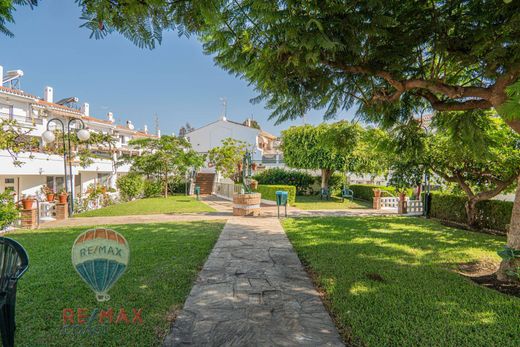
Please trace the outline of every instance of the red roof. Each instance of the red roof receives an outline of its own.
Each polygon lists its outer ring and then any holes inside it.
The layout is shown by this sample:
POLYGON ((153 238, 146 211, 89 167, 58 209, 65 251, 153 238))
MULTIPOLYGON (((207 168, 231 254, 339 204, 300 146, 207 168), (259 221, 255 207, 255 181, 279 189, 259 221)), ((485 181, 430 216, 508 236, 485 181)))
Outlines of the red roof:
MULTIPOLYGON (((36 99, 36 103, 43 106, 47 106, 58 109, 68 112, 76 114, 82 118, 83 120, 101 123, 109 125, 114 124, 110 121, 84 115, 79 110, 62 105, 45 101, 33 95, 26 93, 23 91, 2 86, 0 86, 0 91, 11 94, 31 98, 36 99)), ((129 129, 123 126, 117 125, 116 127, 120 129, 124 129, 129 131, 136 135, 140 136, 151 137, 156 137, 156 135, 150 134, 145 133, 141 131, 129 129)))

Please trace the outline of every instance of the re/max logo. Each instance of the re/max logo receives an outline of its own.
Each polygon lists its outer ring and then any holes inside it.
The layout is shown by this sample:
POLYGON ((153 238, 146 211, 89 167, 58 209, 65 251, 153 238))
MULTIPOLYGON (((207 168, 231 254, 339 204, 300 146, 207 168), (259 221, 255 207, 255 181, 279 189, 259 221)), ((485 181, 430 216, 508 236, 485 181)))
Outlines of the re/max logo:
POLYGON ((131 312, 121 308, 117 311, 112 308, 108 308, 107 310, 95 308, 90 312, 85 308, 71 309, 73 308, 65 308, 62 312, 62 317, 63 323, 62 332, 63 334, 86 335, 91 335, 103 333, 106 333, 110 324, 143 324, 142 313, 142 308, 138 309, 132 307, 131 312))

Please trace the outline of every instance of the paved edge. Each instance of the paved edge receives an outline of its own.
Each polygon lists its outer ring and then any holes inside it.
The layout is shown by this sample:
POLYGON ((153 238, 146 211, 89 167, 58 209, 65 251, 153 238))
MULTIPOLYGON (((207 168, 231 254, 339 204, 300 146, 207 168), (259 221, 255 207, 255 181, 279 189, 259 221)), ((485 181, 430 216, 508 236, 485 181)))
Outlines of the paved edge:
POLYGON ((230 218, 226 224, 217 242, 199 275, 178 317, 164 341, 163 346, 344 346, 341 339, 317 292, 299 260, 280 223, 276 218, 230 218))

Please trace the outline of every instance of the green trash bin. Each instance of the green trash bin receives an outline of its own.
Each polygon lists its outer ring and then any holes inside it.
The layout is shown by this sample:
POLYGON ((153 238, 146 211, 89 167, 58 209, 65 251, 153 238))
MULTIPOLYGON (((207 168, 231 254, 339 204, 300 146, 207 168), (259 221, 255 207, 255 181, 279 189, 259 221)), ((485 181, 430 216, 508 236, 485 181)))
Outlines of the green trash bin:
POLYGON ((197 200, 199 200, 200 192, 200 186, 195 186, 195 193, 197 197, 197 200))
POLYGON ((287 208, 288 196, 288 192, 286 191, 276 191, 276 201, 278 209, 278 219, 280 215, 280 206, 284 206, 285 208, 285 217, 287 217, 287 208))

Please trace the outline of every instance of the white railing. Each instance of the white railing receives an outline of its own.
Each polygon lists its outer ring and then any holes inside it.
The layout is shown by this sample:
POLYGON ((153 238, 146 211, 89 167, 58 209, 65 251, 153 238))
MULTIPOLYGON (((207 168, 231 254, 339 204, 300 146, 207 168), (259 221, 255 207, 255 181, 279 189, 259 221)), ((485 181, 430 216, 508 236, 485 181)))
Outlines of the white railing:
POLYGON ((216 195, 220 197, 225 199, 232 200, 233 198, 233 194, 236 193, 240 193, 240 192, 242 188, 241 186, 233 183, 228 183, 216 182, 214 191, 216 195))
POLYGON ((422 213, 423 211, 423 201, 421 200, 407 200, 407 213, 422 213))
POLYGON ((398 207, 399 198, 397 197, 382 197, 381 196, 380 201, 381 208, 384 208, 397 209, 398 207))
POLYGON ((54 202, 42 201, 43 202, 39 202, 38 207, 39 220, 41 224, 42 223, 55 220, 56 212, 56 203, 54 202))

